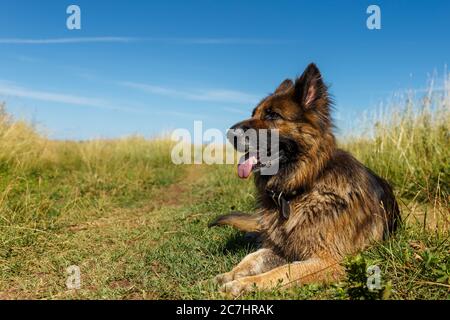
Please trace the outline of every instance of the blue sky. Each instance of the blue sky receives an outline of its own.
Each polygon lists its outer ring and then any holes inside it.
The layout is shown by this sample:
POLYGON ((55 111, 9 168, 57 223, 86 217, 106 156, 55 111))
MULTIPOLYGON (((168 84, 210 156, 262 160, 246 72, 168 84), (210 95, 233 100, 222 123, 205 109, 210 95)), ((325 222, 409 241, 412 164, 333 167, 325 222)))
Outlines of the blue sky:
POLYGON ((194 120, 203 120, 205 129, 213 127, 224 130, 237 121, 248 116, 256 103, 286 78, 298 76, 309 62, 317 63, 335 98, 338 122, 342 133, 363 111, 374 109, 394 92, 408 88, 423 88, 434 71, 442 72, 450 57, 448 34, 450 30, 450 1, 159 1, 117 1, 52 0, 40 1, 3 0, 0 5, 0 99, 6 101, 8 110, 16 117, 33 121, 53 139, 70 139, 109 138, 137 134, 152 136, 178 128, 192 129, 194 120), (366 9, 372 3, 381 7, 382 30, 367 30, 366 25, 366 9), (82 30, 66 29, 66 9, 71 3, 81 7, 82 30))

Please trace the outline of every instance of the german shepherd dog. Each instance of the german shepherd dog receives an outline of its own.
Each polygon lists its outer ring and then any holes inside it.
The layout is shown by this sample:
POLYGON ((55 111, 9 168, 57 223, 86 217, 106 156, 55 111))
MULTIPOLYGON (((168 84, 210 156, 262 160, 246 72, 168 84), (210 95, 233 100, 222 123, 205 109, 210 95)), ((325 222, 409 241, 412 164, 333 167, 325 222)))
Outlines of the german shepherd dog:
MULTIPOLYGON (((258 197, 259 210, 255 215, 235 212, 219 217, 211 222, 210 226, 232 226, 242 231, 257 234, 261 249, 248 255, 231 271, 217 276, 215 280, 221 285, 220 290, 236 296, 255 287, 261 290, 300 284, 338 281, 345 274, 341 262, 344 257, 358 252, 374 241, 381 241, 394 231, 400 220, 399 208, 390 185, 348 153, 337 148, 334 135, 331 114, 332 103, 320 72, 315 64, 310 64, 301 76, 294 81, 288 79, 282 82, 274 92, 262 100, 253 111, 251 118, 235 124, 230 132, 267 129, 279 129, 278 172, 272 175, 262 175, 257 168, 266 165, 258 159, 247 159, 237 167, 240 178, 247 178, 253 171, 258 197)), ((228 138, 237 150, 244 143, 241 135, 232 133, 228 138)))

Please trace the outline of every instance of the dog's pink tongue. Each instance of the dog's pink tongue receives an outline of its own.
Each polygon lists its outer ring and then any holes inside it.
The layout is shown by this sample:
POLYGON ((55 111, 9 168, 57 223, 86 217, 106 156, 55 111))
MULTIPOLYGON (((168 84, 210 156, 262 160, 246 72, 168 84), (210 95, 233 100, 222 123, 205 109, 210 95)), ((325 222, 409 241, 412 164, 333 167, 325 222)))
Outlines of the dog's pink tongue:
POLYGON ((248 178, 250 174, 253 167, 253 165, 257 163, 257 160, 255 156, 250 156, 249 159, 245 159, 245 156, 244 156, 240 159, 240 163, 238 165, 238 176, 241 178, 248 178))

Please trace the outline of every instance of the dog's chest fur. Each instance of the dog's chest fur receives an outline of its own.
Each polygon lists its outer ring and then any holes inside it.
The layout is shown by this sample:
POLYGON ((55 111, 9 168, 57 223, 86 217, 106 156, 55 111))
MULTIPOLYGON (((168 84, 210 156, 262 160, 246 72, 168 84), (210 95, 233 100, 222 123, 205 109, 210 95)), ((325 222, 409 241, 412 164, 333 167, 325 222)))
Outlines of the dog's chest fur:
POLYGON ((265 210, 260 219, 263 246, 273 248, 282 256, 292 261, 303 260, 316 256, 327 256, 338 258, 351 254, 364 248, 374 240, 378 241, 383 239, 390 225, 386 222, 390 220, 385 209, 389 205, 388 201, 392 196, 383 184, 383 180, 373 175, 369 170, 353 159, 349 159, 345 166, 340 168, 338 163, 327 168, 321 176, 308 191, 296 197, 290 201, 290 216, 286 219, 281 215, 278 208, 263 195, 261 203, 265 210))

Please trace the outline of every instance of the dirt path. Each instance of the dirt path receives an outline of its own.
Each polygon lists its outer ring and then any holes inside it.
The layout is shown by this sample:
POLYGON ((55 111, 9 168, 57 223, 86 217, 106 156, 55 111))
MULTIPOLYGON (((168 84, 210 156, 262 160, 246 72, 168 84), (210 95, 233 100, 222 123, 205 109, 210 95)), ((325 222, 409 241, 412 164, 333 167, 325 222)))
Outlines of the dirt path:
POLYGON ((148 270, 145 259, 147 252, 164 238, 155 236, 160 233, 160 229, 165 227, 164 220, 171 211, 195 201, 191 193, 192 187, 203 175, 202 166, 187 166, 181 179, 170 185, 157 190, 146 203, 138 208, 113 208, 84 222, 69 224, 65 229, 41 234, 38 247, 28 248, 24 247, 21 254, 8 260, 10 267, 19 270, 4 280, 0 279, 0 299, 62 299, 67 298, 153 299, 152 292, 145 292, 145 277, 142 279, 142 270, 148 270), (68 290, 65 284, 67 277, 66 268, 71 265, 79 266, 81 273, 81 290, 68 290))
POLYGON ((192 197, 190 197, 191 193, 191 189, 194 184, 203 176, 204 172, 204 167, 200 165, 186 165, 186 171, 183 178, 176 183, 172 184, 164 190, 162 190, 156 202, 157 203, 162 206, 179 206, 193 201, 192 197))

